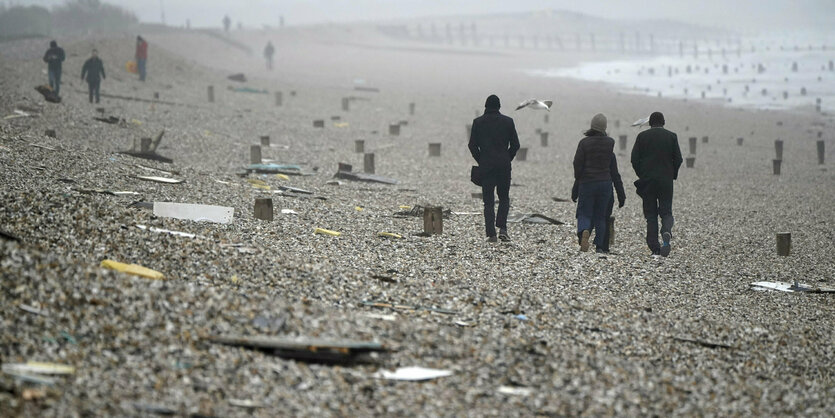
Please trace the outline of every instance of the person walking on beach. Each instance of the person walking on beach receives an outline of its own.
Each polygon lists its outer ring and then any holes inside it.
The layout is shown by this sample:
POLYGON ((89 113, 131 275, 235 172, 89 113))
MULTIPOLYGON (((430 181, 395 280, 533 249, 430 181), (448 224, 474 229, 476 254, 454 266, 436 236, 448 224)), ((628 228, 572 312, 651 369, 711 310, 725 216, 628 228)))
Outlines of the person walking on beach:
POLYGON ((101 80, 106 78, 103 63, 97 54, 97 50, 93 48, 91 56, 88 60, 86 60, 82 68, 81 79, 88 83, 89 101, 92 104, 95 97, 95 103, 99 103, 100 99, 99 93, 101 80))
POLYGON ((659 112, 653 112, 649 120, 650 129, 642 132, 637 136, 631 155, 631 163, 639 179, 635 183, 639 195, 643 200, 643 212, 647 222, 646 242, 653 255, 668 256, 671 250, 672 228, 675 221, 672 214, 673 192, 673 183, 677 178, 682 159, 681 153, 676 134, 663 128, 665 121, 663 114, 659 112), (661 229, 662 245, 658 241, 658 217, 661 217, 661 229))
POLYGON ((137 36, 136 41, 136 46, 135 57, 137 64, 137 68, 139 75, 139 81, 145 81, 146 77, 146 63, 148 55, 148 44, 141 36, 137 36))
POLYGON ((231 20, 229 16, 227 15, 225 15, 222 21, 224 27, 224 31, 228 33, 230 29, 231 24, 231 20))
POLYGON ((60 89, 62 69, 62 64, 65 59, 65 53, 63 49, 57 45, 57 41, 53 40, 50 43, 50 47, 44 55, 43 59, 48 65, 48 78, 49 84, 56 96, 60 96, 60 89))
POLYGON ((267 68, 268 70, 272 70, 273 66, 273 56, 275 52, 275 48, 271 42, 269 40, 264 50, 264 55, 266 59, 267 64, 267 68))
MULTIPOLYGON (((613 231, 613 220, 612 216, 614 205, 614 196, 608 200, 606 207, 605 215, 606 223, 606 228, 603 232, 597 252, 606 254, 609 253, 609 247, 610 235, 613 231)), ((618 201, 618 208, 622 208, 625 204, 626 196, 621 176, 620 176, 615 155, 613 153, 610 165, 610 173, 618 201)), ((575 179, 571 194, 572 201, 576 203, 579 197, 579 184, 575 179)))
POLYGON ((505 242, 510 241, 507 229, 507 218, 510 206, 509 193, 511 178, 511 163, 520 147, 520 144, 513 119, 500 113, 500 99, 495 95, 491 95, 486 99, 484 114, 473 120, 468 147, 473 157, 478 164, 483 195, 485 228, 488 242, 497 242, 496 227, 500 228, 498 238, 505 242), (495 206, 495 193, 499 197, 498 215, 494 214, 495 206))
POLYGON ((603 114, 597 114, 591 120, 590 129, 584 133, 585 137, 579 142, 573 162, 575 180, 578 184, 577 233, 581 251, 588 252, 590 245, 589 241, 591 230, 595 229, 595 236, 594 243, 598 252, 605 252, 604 239, 608 241, 606 208, 613 198, 612 166, 614 162, 614 172, 618 171, 614 154, 614 140, 606 135, 607 119, 603 114))

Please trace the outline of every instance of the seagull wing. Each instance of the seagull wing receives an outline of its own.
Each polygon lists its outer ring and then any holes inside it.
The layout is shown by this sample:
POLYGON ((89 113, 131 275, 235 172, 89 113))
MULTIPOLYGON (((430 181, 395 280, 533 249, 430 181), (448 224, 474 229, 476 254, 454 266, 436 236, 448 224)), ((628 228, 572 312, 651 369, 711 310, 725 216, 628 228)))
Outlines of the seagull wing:
POLYGON ((638 127, 647 124, 649 120, 649 117, 645 117, 634 122, 631 126, 636 127, 638 127))
POLYGON ((534 99, 529 99, 519 104, 519 106, 515 109, 517 110, 521 109, 530 105, 536 102, 536 100, 534 99))
POLYGON ((549 100, 545 100, 541 102, 549 109, 549 110, 553 103, 553 101, 549 100))

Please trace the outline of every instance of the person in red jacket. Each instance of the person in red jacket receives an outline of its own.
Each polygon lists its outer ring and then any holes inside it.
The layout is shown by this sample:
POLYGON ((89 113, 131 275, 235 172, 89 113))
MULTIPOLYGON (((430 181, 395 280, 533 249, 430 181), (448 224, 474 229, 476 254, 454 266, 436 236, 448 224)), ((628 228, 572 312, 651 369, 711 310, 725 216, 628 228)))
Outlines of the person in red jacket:
POLYGON ((136 48, 135 57, 140 81, 145 81, 146 75, 146 67, 148 44, 141 36, 137 36, 136 43, 136 48))

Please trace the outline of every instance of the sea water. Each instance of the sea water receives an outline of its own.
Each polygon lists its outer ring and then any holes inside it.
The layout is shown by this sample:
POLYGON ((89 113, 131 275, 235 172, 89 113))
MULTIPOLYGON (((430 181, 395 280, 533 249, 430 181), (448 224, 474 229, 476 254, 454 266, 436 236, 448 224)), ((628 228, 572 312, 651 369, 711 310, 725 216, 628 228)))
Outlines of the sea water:
POLYGON ((548 77, 566 77, 589 81, 610 83, 622 92, 677 99, 713 101, 733 106, 761 109, 805 109, 816 111, 819 102, 822 112, 835 111, 835 47, 818 42, 794 46, 780 46, 779 40, 758 38, 741 42, 739 47, 712 50, 700 49, 697 54, 670 56, 639 57, 614 61, 584 63, 576 67, 525 71, 529 74, 548 77))

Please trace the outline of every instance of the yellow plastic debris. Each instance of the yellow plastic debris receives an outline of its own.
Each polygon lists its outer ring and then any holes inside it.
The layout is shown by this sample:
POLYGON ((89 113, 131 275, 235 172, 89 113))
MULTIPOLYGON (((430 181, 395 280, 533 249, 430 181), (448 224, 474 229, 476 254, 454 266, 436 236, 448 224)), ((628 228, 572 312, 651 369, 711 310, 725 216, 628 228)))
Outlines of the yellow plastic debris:
POLYGON ((349 123, 347 122, 342 122, 338 123, 335 123, 334 126, 338 128, 344 128, 349 126, 349 123))
POLYGON ((406 205, 400 205, 399 208, 402 209, 410 209, 413 207, 406 205))
POLYGON ((316 234, 324 234, 337 237, 341 235, 341 233, 336 231, 329 230, 321 228, 316 228, 314 232, 316 234))
POLYGON ((261 180, 257 179, 247 179, 246 181, 253 187, 258 189, 267 190, 271 190, 270 186, 265 182, 261 180))
POLYGON ((402 236, 398 234, 387 232, 379 232, 377 235, 380 237, 387 237, 391 238, 400 239, 402 238, 402 236))
POLYGON ((364 211, 364 208, 357 206, 355 206, 355 210, 358 211, 364 211))
POLYGON ((74 374, 75 368, 73 367, 55 363, 37 362, 30 361, 24 364, 3 364, 3 371, 8 371, 22 373, 28 373, 52 375, 57 375, 74 374))
POLYGON ((140 126, 138 125, 142 125, 142 122, 136 119, 131 119, 130 122, 135 125, 140 126))
POLYGON ((229 281, 233 284, 238 284, 242 281, 241 280, 236 274, 232 276, 229 281))
POLYGON ((164 275, 160 272, 135 264, 128 264, 122 263, 112 260, 106 259, 101 262, 100 267, 106 268, 129 274, 147 278, 157 280, 164 280, 164 275))
POLYGON ((284 174, 279 173, 274 176, 280 179, 289 181, 290 180, 289 176, 288 176, 284 174))
POLYGON ((127 71, 134 74, 138 73, 138 69, 136 61, 131 60, 126 62, 125 67, 126 71, 127 71))

